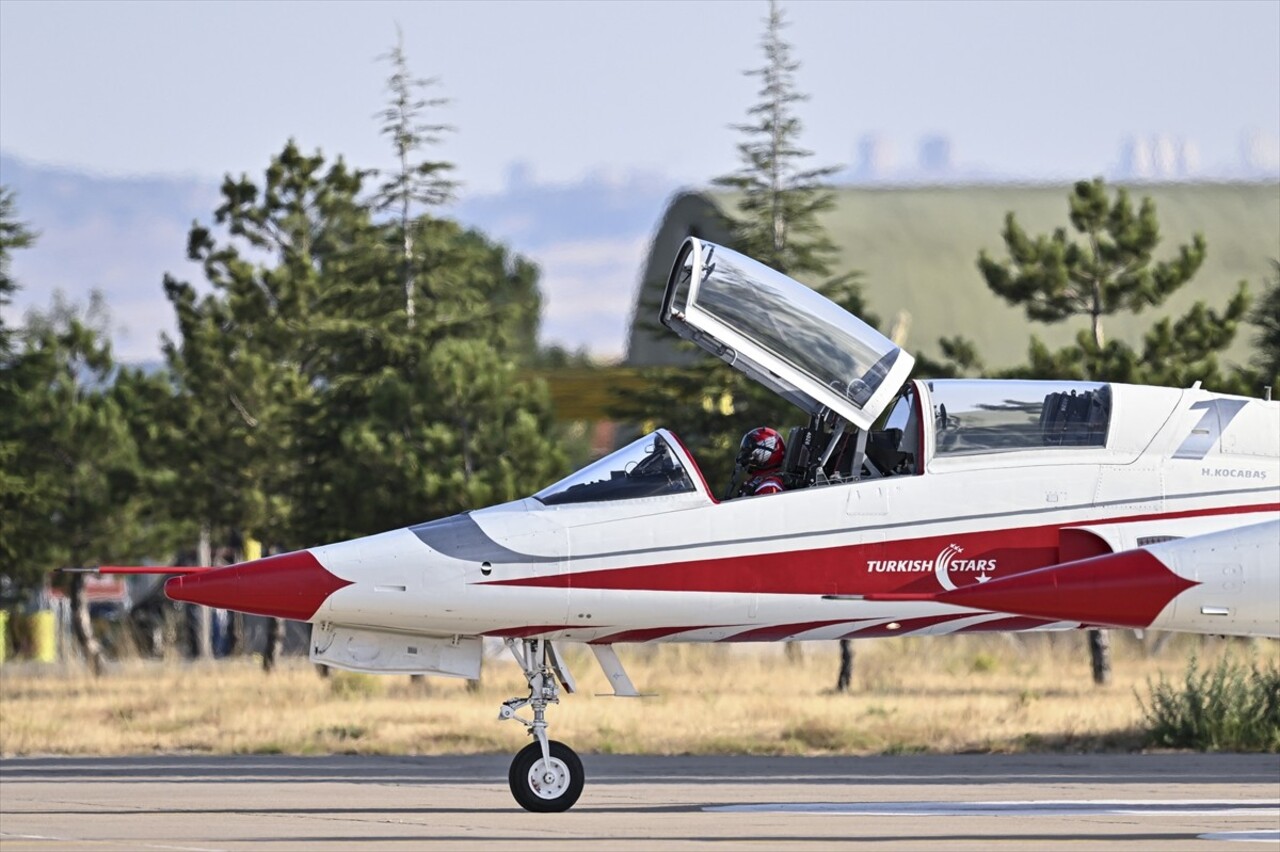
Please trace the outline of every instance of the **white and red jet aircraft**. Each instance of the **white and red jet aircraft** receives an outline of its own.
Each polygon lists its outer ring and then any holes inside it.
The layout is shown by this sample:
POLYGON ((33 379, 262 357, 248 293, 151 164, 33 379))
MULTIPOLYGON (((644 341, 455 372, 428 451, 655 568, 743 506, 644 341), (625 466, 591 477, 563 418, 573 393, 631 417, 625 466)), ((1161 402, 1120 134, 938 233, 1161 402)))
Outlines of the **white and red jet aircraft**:
POLYGON ((509 784, 518 804, 531 811, 564 811, 578 799, 585 775, 574 751, 547 737, 546 708, 575 687, 556 644, 588 643, 618 696, 638 695, 611 646, 639 642, 750 642, 1104 627, 1146 628, 1234 635, 1280 637, 1280 403, 1181 389, 1064 381, 906 380, 914 359, 880 334, 808 288, 729 249, 690 238, 677 256, 662 305, 661 322, 799 405, 811 419, 788 440, 786 493, 721 502, 678 437, 660 429, 523 500, 359 539, 213 569, 187 569, 164 586, 172 599, 312 623, 311 660, 356 671, 479 677, 483 636, 502 637, 526 674, 530 693, 503 703, 499 718, 520 720, 535 738, 510 765, 509 784))

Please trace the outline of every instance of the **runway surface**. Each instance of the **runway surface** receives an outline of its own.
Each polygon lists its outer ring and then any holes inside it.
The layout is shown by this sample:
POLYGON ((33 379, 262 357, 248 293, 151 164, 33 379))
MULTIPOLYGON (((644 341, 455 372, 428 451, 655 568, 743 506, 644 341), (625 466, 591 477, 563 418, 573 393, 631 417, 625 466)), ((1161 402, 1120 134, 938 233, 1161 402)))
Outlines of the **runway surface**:
POLYGON ((225 850, 482 848, 563 849, 828 848, 841 845, 893 849, 1274 849, 1280 846, 1280 758, 1274 755, 1156 755, 994 755, 804 758, 583 756, 588 782, 578 805, 566 814, 536 815, 519 811, 506 789, 507 757, 388 757, 170 756, 115 758, 17 758, 0 760, 0 849, 9 850, 225 850))

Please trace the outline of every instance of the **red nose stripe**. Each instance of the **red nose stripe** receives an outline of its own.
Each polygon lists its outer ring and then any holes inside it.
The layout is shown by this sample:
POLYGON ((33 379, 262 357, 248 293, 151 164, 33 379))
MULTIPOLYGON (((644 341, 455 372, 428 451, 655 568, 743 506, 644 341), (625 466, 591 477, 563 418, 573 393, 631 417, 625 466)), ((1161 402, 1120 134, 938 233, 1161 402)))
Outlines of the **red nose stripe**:
POLYGON ((1013 614, 1118 627, 1146 628, 1174 597, 1197 583, 1178 576, 1147 550, 1138 549, 1044 568, 940 593, 934 599, 946 603, 1013 614))
POLYGON ((253 614, 305 621, 310 619, 329 596, 337 590, 351 584, 327 571, 309 551, 297 551, 196 574, 174 577, 165 583, 165 592, 170 599, 253 614))

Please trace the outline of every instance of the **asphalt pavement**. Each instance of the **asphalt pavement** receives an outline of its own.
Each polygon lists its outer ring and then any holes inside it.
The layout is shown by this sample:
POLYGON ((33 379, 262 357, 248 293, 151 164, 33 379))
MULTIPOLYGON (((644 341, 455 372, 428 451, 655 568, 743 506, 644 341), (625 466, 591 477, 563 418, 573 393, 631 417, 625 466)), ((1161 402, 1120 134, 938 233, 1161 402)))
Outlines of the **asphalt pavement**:
POLYGON ((583 755, 587 786, 577 806, 569 813, 540 815, 519 810, 506 787, 508 756, 414 757, 171 756, 108 758, 23 757, 0 760, 0 850, 322 850, 495 849, 585 849, 828 848, 847 846, 893 849, 1161 849, 1280 848, 1280 757, 1273 755, 1152 754, 1148 755, 988 755, 804 758, 583 755))

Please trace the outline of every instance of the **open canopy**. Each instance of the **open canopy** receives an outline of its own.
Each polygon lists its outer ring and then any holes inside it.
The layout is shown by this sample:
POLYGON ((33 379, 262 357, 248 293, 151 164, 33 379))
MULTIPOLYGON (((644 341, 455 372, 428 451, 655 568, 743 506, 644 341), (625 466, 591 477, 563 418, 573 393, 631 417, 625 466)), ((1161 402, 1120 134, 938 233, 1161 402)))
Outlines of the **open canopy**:
POLYGON ((728 248, 690 237, 683 243, 668 281, 660 317, 663 324, 810 413, 827 408, 861 428, 869 428, 907 378, 915 359, 867 324, 803 284, 728 248))

